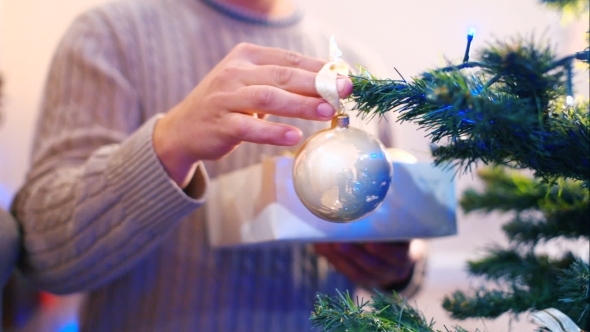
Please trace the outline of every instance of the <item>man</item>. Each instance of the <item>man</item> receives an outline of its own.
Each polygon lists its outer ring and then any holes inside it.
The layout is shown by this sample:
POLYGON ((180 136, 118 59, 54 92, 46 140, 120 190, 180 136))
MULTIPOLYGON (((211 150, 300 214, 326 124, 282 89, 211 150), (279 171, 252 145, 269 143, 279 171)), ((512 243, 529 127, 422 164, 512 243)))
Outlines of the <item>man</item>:
MULTIPOLYGON (((22 268, 39 287, 54 293, 89 292, 82 314, 82 331, 307 331, 315 292, 351 289, 353 284, 384 289, 404 288, 410 281, 418 255, 410 256, 409 243, 286 245, 270 248, 212 249, 207 246, 204 209, 217 207, 205 204, 209 178, 259 162, 263 155, 277 155, 323 127, 335 110, 318 95, 314 84, 315 76, 327 58, 328 38, 314 22, 305 19, 290 0, 130 0, 111 3, 87 12, 76 20, 60 44, 51 67, 33 151, 33 165, 12 206, 24 230, 25 255, 22 268), (338 272, 327 268, 326 259, 338 272)), ((351 81, 344 76, 337 81, 341 98, 351 94, 351 81)), ((341 47, 350 63, 368 63, 349 48, 341 47)))

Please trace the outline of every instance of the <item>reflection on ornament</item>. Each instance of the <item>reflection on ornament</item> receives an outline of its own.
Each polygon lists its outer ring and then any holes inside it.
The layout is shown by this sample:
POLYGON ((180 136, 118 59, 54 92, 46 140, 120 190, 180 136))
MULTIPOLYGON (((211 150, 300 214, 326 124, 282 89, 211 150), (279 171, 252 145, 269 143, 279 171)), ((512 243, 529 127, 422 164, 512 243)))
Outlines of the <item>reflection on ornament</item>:
POLYGON ((331 128, 318 132, 307 139, 295 157, 293 172, 294 188, 300 200, 307 209, 319 218, 333 222, 352 222, 367 216, 378 208, 383 201, 389 189, 391 183, 393 170, 391 160, 381 142, 365 131, 349 126, 349 117, 345 114, 338 114, 334 119, 331 128))

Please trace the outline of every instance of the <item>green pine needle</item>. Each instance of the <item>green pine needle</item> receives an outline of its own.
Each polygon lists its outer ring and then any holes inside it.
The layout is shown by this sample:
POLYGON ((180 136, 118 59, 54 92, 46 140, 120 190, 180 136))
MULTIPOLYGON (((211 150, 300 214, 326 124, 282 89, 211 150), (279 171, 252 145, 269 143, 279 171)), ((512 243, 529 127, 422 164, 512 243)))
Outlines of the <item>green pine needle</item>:
MULTIPOLYGON (((372 297, 370 302, 354 301, 348 292, 343 293, 338 290, 336 295, 330 296, 323 294, 316 294, 315 309, 312 313, 310 319, 314 327, 322 327, 324 332, 433 332, 434 321, 427 322, 422 314, 411 306, 399 295, 395 293, 387 295, 377 292, 372 297)), ((460 327, 455 327, 453 332, 468 332, 460 327)))

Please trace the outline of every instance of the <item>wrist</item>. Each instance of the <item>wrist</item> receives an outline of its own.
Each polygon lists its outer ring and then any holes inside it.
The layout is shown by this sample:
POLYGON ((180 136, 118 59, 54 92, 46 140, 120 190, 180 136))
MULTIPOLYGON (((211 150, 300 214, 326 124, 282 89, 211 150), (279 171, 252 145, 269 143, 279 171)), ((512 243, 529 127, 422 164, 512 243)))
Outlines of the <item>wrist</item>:
POLYGON ((193 160, 182 151, 181 144, 177 144, 175 138, 176 133, 170 121, 170 117, 164 116, 156 122, 152 137, 152 143, 156 154, 163 167, 171 179, 182 189, 186 188, 190 182, 194 174, 197 167, 197 160, 193 160))

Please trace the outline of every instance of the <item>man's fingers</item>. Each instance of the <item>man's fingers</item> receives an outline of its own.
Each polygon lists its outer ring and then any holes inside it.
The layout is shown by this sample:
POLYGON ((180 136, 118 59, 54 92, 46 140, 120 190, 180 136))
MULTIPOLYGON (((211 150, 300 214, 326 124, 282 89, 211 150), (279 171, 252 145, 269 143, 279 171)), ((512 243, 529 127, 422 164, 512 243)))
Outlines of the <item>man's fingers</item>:
POLYGON ((335 243, 333 244, 326 244, 316 245, 316 252, 321 255, 325 256, 335 268, 355 282, 363 284, 367 286, 376 287, 406 280, 410 276, 412 269, 412 262, 392 264, 382 259, 380 255, 379 256, 367 251, 363 244, 335 243))
POLYGON ((302 134, 299 129, 291 126, 276 123, 257 118, 250 115, 238 113, 229 113, 225 119, 227 134, 232 140, 250 142, 260 144, 268 144, 282 146, 291 146, 296 144, 301 140, 302 134))
POLYGON ((306 56, 296 52, 275 48, 243 43, 236 46, 235 51, 249 59, 253 64, 260 65, 276 65, 303 69, 313 72, 318 72, 326 62, 326 61, 306 56))
MULTIPOLYGON (((216 73, 213 82, 220 91, 233 91, 238 88, 245 86, 259 85, 276 87, 296 94, 315 97, 320 97, 315 84, 317 73, 301 69, 275 65, 233 65, 228 67, 220 68, 216 73)), ((336 87, 340 98, 344 98, 350 95, 353 87, 351 79, 346 76, 339 76, 336 82, 336 87)))
POLYGON ((310 120, 325 121, 332 119, 335 111, 324 99, 298 95, 275 87, 255 85, 242 87, 231 93, 234 97, 230 98, 223 94, 218 95, 229 111, 252 114, 257 113, 270 114, 284 117, 301 118, 310 120))
POLYGON ((316 72, 307 71, 302 69, 273 65, 265 65, 263 66, 252 66, 244 68, 244 72, 240 79, 245 86, 258 85, 264 85, 276 87, 296 94, 307 96, 319 97, 315 85, 316 72))
POLYGON ((316 252, 321 255, 325 257, 335 269, 346 276, 351 280, 356 283, 363 284, 367 284, 367 276, 366 271, 359 266, 351 262, 350 258, 342 255, 336 248, 334 244, 319 244, 315 246, 316 252))
POLYGON ((366 251, 384 261, 388 264, 393 265, 407 265, 411 264, 410 249, 410 242, 393 242, 391 243, 369 243, 364 246, 366 251))
POLYGON ((340 256, 348 257, 351 262, 352 262, 365 272, 366 278, 373 281, 373 283, 380 285, 395 282, 399 280, 403 280, 408 277, 412 267, 412 263, 408 260, 401 261, 389 260, 383 259, 391 255, 382 251, 376 255, 375 253, 369 252, 363 244, 338 244, 338 250, 343 254, 340 256))

